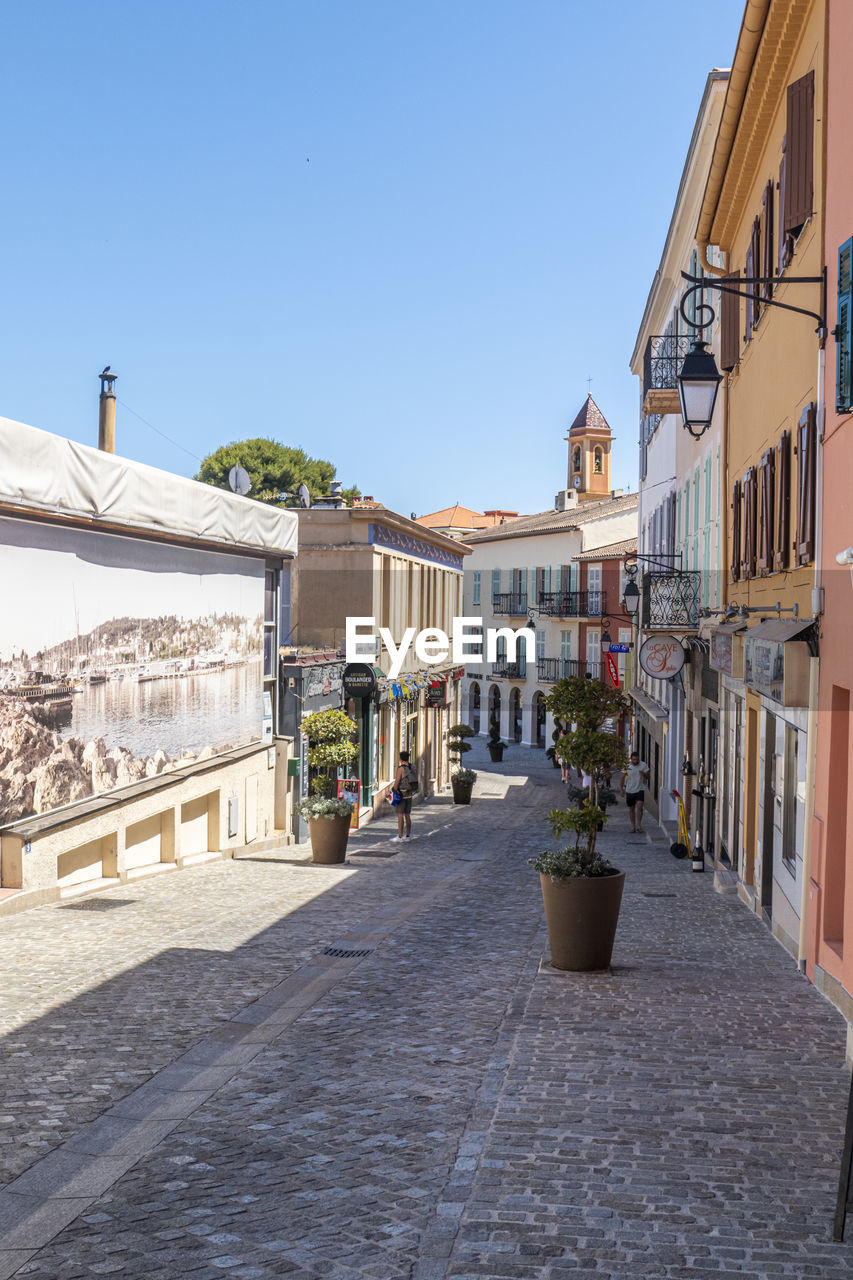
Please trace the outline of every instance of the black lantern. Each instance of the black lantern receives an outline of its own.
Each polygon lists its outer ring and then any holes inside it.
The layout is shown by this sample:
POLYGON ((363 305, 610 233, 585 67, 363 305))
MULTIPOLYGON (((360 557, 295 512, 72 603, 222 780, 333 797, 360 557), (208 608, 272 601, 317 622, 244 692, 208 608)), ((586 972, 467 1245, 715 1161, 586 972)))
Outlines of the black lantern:
POLYGON ((717 368, 713 353, 707 350, 707 345, 703 340, 695 339, 685 358, 677 378, 678 389, 683 425, 695 439, 699 438, 710 428, 718 387, 723 378, 717 368))
POLYGON ((605 627, 601 634, 600 641, 600 646, 602 655, 609 655, 612 638, 609 629, 609 622, 605 621, 605 627))
POLYGON ((623 601, 625 608, 627 614, 634 620, 639 610, 640 596, 640 590, 635 580, 632 577, 625 587, 623 597, 623 601))

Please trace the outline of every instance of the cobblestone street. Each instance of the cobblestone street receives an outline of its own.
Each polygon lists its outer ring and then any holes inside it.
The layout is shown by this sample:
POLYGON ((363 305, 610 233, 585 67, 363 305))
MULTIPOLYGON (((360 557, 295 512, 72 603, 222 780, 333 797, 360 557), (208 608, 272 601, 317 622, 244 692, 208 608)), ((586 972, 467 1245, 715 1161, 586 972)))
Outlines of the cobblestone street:
POLYGON ((481 773, 470 809, 439 798, 415 810, 413 843, 391 846, 392 815, 352 837, 345 867, 314 867, 301 847, 245 856, 125 885, 87 901, 39 908, 2 920, 3 1105, 0 1275, 52 1280, 92 1276, 321 1280, 463 1280, 653 1277, 848 1277, 853 1246, 830 1243, 849 1076, 843 1063, 845 1027, 756 918, 656 842, 630 835, 623 805, 601 839, 602 848, 628 875, 612 971, 593 975, 560 974, 549 967, 539 884, 526 859, 552 841, 543 820, 565 793, 542 753, 513 747, 501 766, 489 765, 479 743, 471 759, 481 773))

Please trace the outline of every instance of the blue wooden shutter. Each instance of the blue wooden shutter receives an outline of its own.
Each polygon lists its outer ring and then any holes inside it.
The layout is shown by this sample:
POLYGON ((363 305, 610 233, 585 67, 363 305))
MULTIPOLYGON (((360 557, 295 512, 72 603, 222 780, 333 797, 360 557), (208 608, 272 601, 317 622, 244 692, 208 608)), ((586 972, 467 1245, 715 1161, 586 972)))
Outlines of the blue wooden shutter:
POLYGON ((836 413, 847 413, 853 406, 853 236, 840 247, 838 254, 838 296, 837 325, 833 333, 837 343, 836 390, 836 413))

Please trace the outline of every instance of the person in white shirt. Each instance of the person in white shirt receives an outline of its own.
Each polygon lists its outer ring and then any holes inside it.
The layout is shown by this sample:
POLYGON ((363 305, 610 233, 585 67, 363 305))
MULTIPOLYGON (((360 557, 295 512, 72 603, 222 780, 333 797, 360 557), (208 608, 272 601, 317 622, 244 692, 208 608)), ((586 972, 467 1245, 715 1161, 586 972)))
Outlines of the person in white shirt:
POLYGON ((638 752, 632 752, 627 770, 623 774, 619 792, 625 796, 631 822, 631 832, 642 832, 642 821, 644 809, 644 789, 650 773, 648 764, 641 762, 638 752))

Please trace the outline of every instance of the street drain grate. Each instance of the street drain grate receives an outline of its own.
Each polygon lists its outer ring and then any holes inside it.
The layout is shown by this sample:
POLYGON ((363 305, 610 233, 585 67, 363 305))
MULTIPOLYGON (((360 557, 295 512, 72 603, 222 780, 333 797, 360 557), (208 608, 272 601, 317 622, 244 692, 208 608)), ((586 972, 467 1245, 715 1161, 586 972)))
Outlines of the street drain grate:
POLYGON ((676 897, 676 893, 666 892, 643 892, 642 896, 649 898, 672 898, 676 897))
POLYGON ((359 949, 349 949, 337 947, 325 947, 322 953, 323 955, 330 956, 337 958, 346 958, 363 957, 371 954, 373 948, 359 949))
POLYGON ((77 902, 62 904, 62 909, 97 911, 105 911, 134 904, 134 900, 90 898, 77 902))

